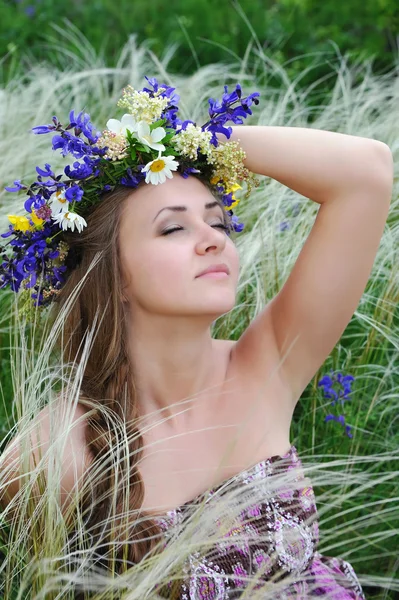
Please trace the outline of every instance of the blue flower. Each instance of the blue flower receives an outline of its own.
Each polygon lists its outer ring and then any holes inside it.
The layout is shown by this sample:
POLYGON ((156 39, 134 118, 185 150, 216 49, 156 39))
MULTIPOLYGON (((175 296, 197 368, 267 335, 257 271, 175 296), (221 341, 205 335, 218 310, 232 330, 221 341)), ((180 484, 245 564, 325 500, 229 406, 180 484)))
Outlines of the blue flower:
POLYGON ((181 123, 181 127, 180 130, 184 130, 186 129, 188 124, 194 124, 192 125, 196 126, 196 123, 194 121, 190 120, 186 120, 181 123))
POLYGON ((83 156, 83 164, 76 161, 73 164, 74 170, 68 165, 65 167, 64 172, 69 178, 74 179, 85 179, 91 175, 98 176, 99 172, 98 168, 94 173, 94 168, 98 163, 99 159, 92 160, 87 156, 83 156))
POLYGON ((233 228, 237 233, 241 232, 243 230, 245 225, 243 223, 239 223, 238 218, 236 215, 231 215, 232 222, 233 228))
POLYGON ((56 116, 53 116, 52 119, 54 125, 49 125, 39 126, 33 127, 31 131, 36 134, 46 134, 59 128, 61 125, 56 116))
POLYGON ((81 112, 75 117, 74 110, 71 109, 69 119, 70 117, 70 125, 66 128, 74 127, 78 130, 74 133, 79 136, 81 131, 91 143, 95 143, 102 134, 99 132, 93 132, 93 126, 90 120, 89 114, 81 112))
POLYGON ((153 88, 153 90, 145 87, 141 90, 149 93, 150 97, 154 97, 155 93, 159 91, 159 88, 165 88, 158 96, 165 97, 169 98, 169 103, 176 105, 180 99, 180 95, 173 93, 176 88, 167 85, 163 83, 159 83, 155 77, 151 78, 145 77, 148 82, 153 88))
POLYGON ((179 171, 182 177, 186 179, 188 178, 191 173, 197 173, 201 172, 197 169, 193 167, 187 166, 183 166, 181 171, 179 171))
POLYGON ((45 164, 45 170, 44 170, 37 166, 36 169, 37 172, 39 176, 46 177, 50 177, 54 178, 55 176, 54 172, 51 169, 51 168, 50 164, 46 163, 45 164))
POLYGON ((66 190, 65 195, 69 202, 77 201, 78 203, 82 199, 84 192, 78 185, 73 185, 73 186, 66 190))
POLYGON ((145 174, 140 172, 134 173, 133 173, 131 168, 129 167, 127 170, 127 176, 122 178, 121 177, 120 183, 125 186, 130 187, 137 187, 140 182, 145 179, 145 174))
POLYGON ((81 158, 85 155, 92 153, 91 148, 81 139, 65 131, 60 135, 55 135, 52 139, 52 143, 53 151, 60 148, 63 156, 65 156, 70 153, 77 158, 81 158))
MULTIPOLYGON (((227 85, 224 86, 225 92, 222 97, 222 100, 220 104, 212 98, 208 99, 209 105, 209 114, 211 118, 201 129, 210 131, 214 133, 218 132, 223 134, 229 139, 232 132, 232 127, 225 128, 224 126, 227 121, 232 121, 237 124, 242 124, 244 119, 253 112, 248 108, 254 103, 259 104, 258 96, 260 96, 259 92, 254 92, 245 98, 241 98, 242 93, 240 84, 236 84, 236 90, 229 94, 227 85), (234 102, 240 102, 240 106, 233 107, 234 102)), ((211 143, 217 147, 217 140, 216 135, 213 135, 211 143)))
POLYGON ((150 97, 154 97, 155 93, 158 92, 159 88, 164 88, 164 90, 158 95, 162 97, 167 97, 169 101, 167 106, 161 114, 161 118, 165 118, 170 122, 167 124, 176 129, 182 122, 176 115, 178 108, 178 103, 181 97, 173 91, 176 89, 163 83, 159 83, 155 77, 151 78, 145 76, 148 82, 154 89, 144 87, 142 90, 148 93, 150 97))
POLYGON ((14 183, 14 187, 9 186, 5 187, 5 191, 6 190, 9 192, 19 192, 20 190, 27 189, 27 188, 28 187, 23 184, 21 184, 21 180, 15 180, 14 183))
POLYGON ((36 10, 34 6, 32 5, 28 5, 24 10, 25 14, 30 17, 33 17, 35 14, 35 10, 36 10))
POLYGON ((331 420, 333 420, 340 423, 344 428, 345 426, 345 431, 346 435, 350 438, 354 438, 351 432, 351 426, 349 425, 345 425, 345 419, 343 415, 336 416, 331 414, 329 414, 325 417, 324 421, 327 422, 331 420))
POLYGON ((45 134, 55 129, 55 127, 48 125, 50 126, 37 126, 32 128, 32 132, 36 134, 45 134))
MULTIPOLYGON (((323 376, 321 380, 318 383, 318 387, 324 387, 324 396, 327 398, 333 398, 331 404, 334 406, 339 399, 342 405, 345 400, 350 400, 349 395, 352 392, 351 387, 352 382, 354 381, 354 377, 350 375, 343 376, 343 374, 339 372, 331 377, 327 375, 323 376), (336 391, 333 387, 334 384, 339 384, 343 389, 336 391)), ((330 373, 333 373, 332 368, 330 373)))
POLYGON ((41 208, 45 203, 45 199, 42 195, 38 194, 40 195, 33 195, 31 196, 25 201, 24 206, 25 210, 30 213, 32 212, 32 205, 35 210, 41 208))

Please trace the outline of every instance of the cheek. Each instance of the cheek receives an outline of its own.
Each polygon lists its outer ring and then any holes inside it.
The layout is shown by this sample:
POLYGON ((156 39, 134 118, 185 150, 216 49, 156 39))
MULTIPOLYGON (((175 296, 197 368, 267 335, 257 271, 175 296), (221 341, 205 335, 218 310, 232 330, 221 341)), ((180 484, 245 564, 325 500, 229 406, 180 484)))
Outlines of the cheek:
POLYGON ((153 294, 160 295, 172 293, 176 294, 176 290, 180 289, 189 282, 190 276, 193 278, 196 273, 191 273, 192 267, 188 263, 188 258, 187 254, 183 252, 179 252, 179 249, 171 245, 170 251, 166 245, 161 249, 153 247, 149 248, 145 248, 141 247, 137 257, 133 258, 126 257, 126 263, 129 274, 131 292, 138 295, 147 297, 153 294))

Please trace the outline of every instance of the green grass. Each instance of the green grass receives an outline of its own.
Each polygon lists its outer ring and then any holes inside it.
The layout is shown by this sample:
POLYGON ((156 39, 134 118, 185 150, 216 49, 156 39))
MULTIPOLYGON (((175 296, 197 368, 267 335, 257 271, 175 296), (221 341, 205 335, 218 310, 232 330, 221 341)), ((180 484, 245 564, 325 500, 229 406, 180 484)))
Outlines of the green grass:
MULTIPOLYGON (((345 332, 298 402, 292 424, 291 439, 298 449, 315 490, 320 517, 320 553, 349 559, 363 585, 367 598, 394 600, 398 593, 399 473, 398 382, 399 347, 398 296, 398 216, 399 90, 394 72, 378 78, 364 62, 353 73, 343 59, 336 69, 331 67, 332 92, 312 111, 306 102, 310 89, 297 89, 281 65, 267 63, 249 49, 248 59, 202 67, 192 75, 171 75, 165 62, 132 39, 123 50, 118 67, 108 68, 102 58, 83 52, 69 55, 68 69, 58 69, 34 63, 28 76, 13 79, 0 91, 1 155, 8 158, 0 163, 1 189, 15 179, 32 180, 37 166, 49 161, 56 170, 65 163, 49 150, 49 141, 29 134, 31 126, 48 123, 54 113, 64 122, 71 108, 87 110, 98 127, 117 114, 116 103, 123 86, 143 87, 145 73, 174 85, 184 101, 185 117, 205 123, 207 98, 220 96, 224 83, 241 82, 245 91, 260 90, 262 100, 247 124, 307 126, 311 120, 314 127, 378 139, 390 145, 395 159, 395 184, 388 221, 366 290, 345 332), (330 370, 354 377, 350 399, 334 408, 318 383, 330 370), (323 422, 328 413, 343 414, 352 428, 353 438, 348 438, 339 422, 323 422), (279 73, 279 86, 269 85, 269 72, 279 73)), ((237 339, 248 324, 283 285, 314 222, 317 206, 274 180, 265 178, 247 203, 241 201, 236 212, 247 227, 237 240, 241 266, 236 308, 216 321, 214 337, 237 339), (288 221, 288 229, 280 226, 288 221)), ((55 507, 57 478, 55 473, 38 504, 25 506, 25 520, 17 521, 11 534, 4 527, 2 532, 4 561, 0 570, 3 597, 8 600, 73 598, 67 574, 66 528, 55 507)), ((0 306, 0 377, 4 406, 0 406, 3 437, 13 423, 12 409, 22 431, 26 429, 26 419, 37 412, 68 372, 59 368, 51 349, 40 344, 41 329, 17 332, 9 317, 11 294, 2 292, 0 306), (10 363, 9 348, 13 349, 10 363)), ((118 580, 94 578, 85 586, 95 600, 110 599, 119 584, 123 600, 143 599, 155 582, 172 575, 176 556, 182 559, 194 542, 200 542, 191 531, 152 565, 151 582, 142 578, 144 566, 139 564, 118 580)), ((7 214, 21 206, 19 198, 2 190, 0 194, 0 231, 7 229, 7 214)), ((67 432, 69 414, 62 421, 67 432)), ((59 51, 66 54, 70 49, 61 45, 59 51)), ((83 550, 89 559, 90 545, 83 550)), ((314 277, 329 277, 321 271, 314 277)), ((76 581, 83 575, 75 572, 76 581)))

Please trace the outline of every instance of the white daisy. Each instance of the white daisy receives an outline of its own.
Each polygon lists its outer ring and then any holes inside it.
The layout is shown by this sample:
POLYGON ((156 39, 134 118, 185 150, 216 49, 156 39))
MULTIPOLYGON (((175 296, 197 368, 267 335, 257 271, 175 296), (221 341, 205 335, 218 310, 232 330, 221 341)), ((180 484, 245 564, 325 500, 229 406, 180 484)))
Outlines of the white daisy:
POLYGON ((122 135, 126 137, 127 130, 133 133, 137 131, 138 124, 132 115, 128 114, 124 114, 120 121, 116 119, 111 119, 107 121, 107 128, 112 132, 118 135, 122 135))
POLYGON ((142 120, 138 123, 136 136, 141 142, 149 147, 159 151, 165 150, 165 146, 159 142, 165 137, 166 133, 165 129, 162 127, 158 127, 150 131, 150 126, 146 121, 142 120))
POLYGON ((172 156, 161 156, 161 152, 159 152, 158 158, 146 164, 142 172, 147 172, 145 182, 147 183, 151 183, 155 185, 159 183, 163 183, 166 181, 166 177, 171 178, 173 177, 172 172, 177 170, 179 163, 173 159, 176 157, 172 156))
POLYGON ((85 219, 76 213, 69 211, 61 212, 55 216, 53 216, 54 221, 55 221, 61 226, 63 230, 67 230, 68 228, 74 231, 75 227, 80 232, 83 230, 84 226, 87 226, 85 219))
POLYGON ((52 195, 49 202, 51 210, 52 216, 54 216, 61 212, 67 212, 69 205, 69 203, 65 195, 65 190, 57 191, 54 193, 52 195))

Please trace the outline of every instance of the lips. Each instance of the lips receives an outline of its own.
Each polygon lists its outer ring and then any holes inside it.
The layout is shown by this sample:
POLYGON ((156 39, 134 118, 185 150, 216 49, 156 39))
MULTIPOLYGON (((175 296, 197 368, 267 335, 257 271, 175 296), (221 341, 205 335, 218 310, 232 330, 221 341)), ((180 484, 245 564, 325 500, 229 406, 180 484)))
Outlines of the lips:
POLYGON ((212 265, 210 266, 199 274, 196 276, 199 277, 205 274, 215 272, 223 272, 229 275, 230 272, 228 266, 224 263, 220 263, 222 264, 212 265))

